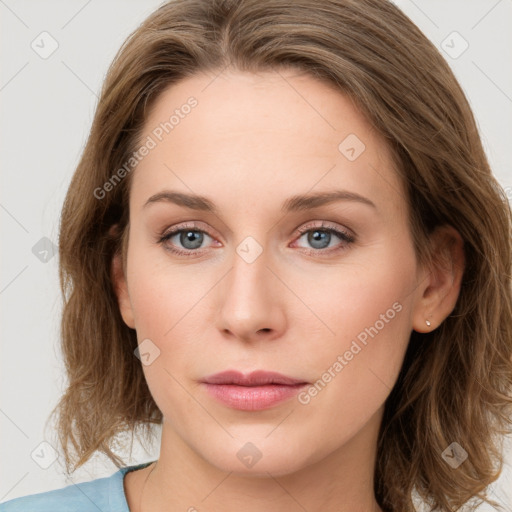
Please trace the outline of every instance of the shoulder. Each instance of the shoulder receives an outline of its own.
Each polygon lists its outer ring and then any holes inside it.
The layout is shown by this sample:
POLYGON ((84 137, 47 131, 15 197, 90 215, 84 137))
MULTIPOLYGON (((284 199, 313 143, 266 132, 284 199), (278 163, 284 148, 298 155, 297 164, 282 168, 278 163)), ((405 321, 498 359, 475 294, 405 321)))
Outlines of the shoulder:
POLYGON ((110 476, 82 483, 69 485, 63 488, 13 499, 0 504, 0 512, 99 512, 129 512, 124 491, 123 480, 126 472, 142 468, 148 464, 145 463, 120 469, 110 476))
POLYGON ((92 481, 78 484, 72 484, 63 488, 13 499, 4 503, 0 504, 0 512, 43 512, 71 510, 75 512, 87 512, 90 510, 110 510, 107 507, 108 503, 109 483, 115 475, 110 477, 97 479, 92 481))

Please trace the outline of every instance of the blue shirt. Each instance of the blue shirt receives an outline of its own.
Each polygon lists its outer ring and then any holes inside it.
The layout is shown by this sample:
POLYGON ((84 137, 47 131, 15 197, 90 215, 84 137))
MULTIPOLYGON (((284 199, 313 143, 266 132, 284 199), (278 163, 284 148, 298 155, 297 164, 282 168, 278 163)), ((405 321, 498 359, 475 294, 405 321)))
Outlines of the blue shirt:
POLYGON ((144 468, 153 462, 148 462, 142 464, 121 468, 111 476, 97 479, 87 482, 76 484, 72 484, 63 488, 17 498, 0 503, 0 512, 123 512, 129 512, 124 489, 124 476, 127 472, 144 468))

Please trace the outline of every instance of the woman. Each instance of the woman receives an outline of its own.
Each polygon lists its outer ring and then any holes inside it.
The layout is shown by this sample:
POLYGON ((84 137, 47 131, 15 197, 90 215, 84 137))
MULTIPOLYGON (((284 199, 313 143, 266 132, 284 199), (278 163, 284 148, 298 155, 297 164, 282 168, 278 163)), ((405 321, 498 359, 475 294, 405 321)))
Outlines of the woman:
POLYGON ((485 488, 500 476, 501 448, 497 434, 510 432, 512 357, 510 206, 489 168, 468 102, 449 68, 437 50, 400 10, 385 0, 241 0, 178 0, 163 5, 138 28, 119 52, 107 75, 87 145, 71 183, 62 213, 60 240, 61 282, 65 300, 62 324, 62 346, 70 384, 58 407, 59 432, 68 471, 84 464, 97 450, 109 456, 121 469, 111 477, 3 503, 1 510, 200 510, 259 510, 414 511, 414 500, 421 497, 432 509, 449 510, 486 498, 485 488), (128 467, 111 450, 117 434, 143 426, 149 439, 152 424, 163 425, 159 460, 128 467))

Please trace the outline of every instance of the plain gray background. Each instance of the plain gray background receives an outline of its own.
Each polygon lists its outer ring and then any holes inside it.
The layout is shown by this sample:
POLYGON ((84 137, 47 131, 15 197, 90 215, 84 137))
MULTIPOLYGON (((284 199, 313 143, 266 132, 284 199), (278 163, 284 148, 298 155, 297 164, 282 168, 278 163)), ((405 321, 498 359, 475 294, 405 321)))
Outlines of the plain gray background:
MULTIPOLYGON (((1 73, 0 80, 2 167, 0 194, 0 221, 2 242, 0 286, 1 315, 0 422, 0 501, 109 475, 118 469, 105 458, 97 456, 67 480, 64 476, 60 458, 52 463, 52 448, 45 441, 56 446, 51 428, 44 429, 49 412, 56 404, 65 383, 58 343, 60 300, 56 259, 52 251, 57 242, 59 214, 67 187, 84 145, 107 67, 129 33, 162 2, 151 0, 94 0, 42 1, 0 0, 1 73), (51 55, 44 55, 53 45, 59 45, 51 55)), ((454 71, 467 95, 475 113, 486 150, 495 173, 512 200, 512 159, 510 150, 512 125, 512 0, 396 0, 398 4, 439 48, 454 71)), ((501 500, 508 510, 512 510, 512 448, 507 448, 508 466, 498 484, 493 487, 493 497, 501 500)), ((130 464, 157 459, 160 436, 150 454, 135 446, 130 464)))

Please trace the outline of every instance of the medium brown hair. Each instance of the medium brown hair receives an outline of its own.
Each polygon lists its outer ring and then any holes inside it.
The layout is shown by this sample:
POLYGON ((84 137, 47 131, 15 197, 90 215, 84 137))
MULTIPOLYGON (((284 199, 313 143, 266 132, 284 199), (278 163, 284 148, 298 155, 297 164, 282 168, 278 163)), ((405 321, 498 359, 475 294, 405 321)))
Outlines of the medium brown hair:
POLYGON ((52 413, 59 412, 58 432, 68 468, 82 466, 96 451, 106 454, 119 468, 124 462, 111 450, 115 435, 143 426, 146 436, 163 418, 150 393, 138 358, 133 354, 137 346, 136 332, 123 324, 110 274, 112 257, 126 245, 130 174, 100 198, 95 194, 135 152, 147 112, 162 91, 183 78, 205 71, 217 74, 227 67, 248 72, 294 68, 329 83, 351 98, 389 144, 408 195, 411 229, 419 262, 429 263, 435 257, 429 249, 429 236, 437 226, 452 225, 464 239, 466 265, 461 292, 454 312, 431 334, 412 333, 402 370, 386 404, 379 438, 375 474, 375 492, 378 503, 385 511, 414 511, 411 494, 415 491, 434 508, 451 511, 473 497, 485 498, 484 489, 499 477, 502 461, 499 434, 509 432, 512 379, 511 252, 511 211, 504 192, 491 173, 468 102, 447 63, 421 31, 393 4, 385 0, 176 0, 159 7, 127 40, 113 61, 103 86, 88 141, 69 188, 62 212, 60 235, 60 274, 63 297, 62 350, 70 385, 52 413), (440 455, 454 441, 468 452, 468 460, 453 470, 440 455))

